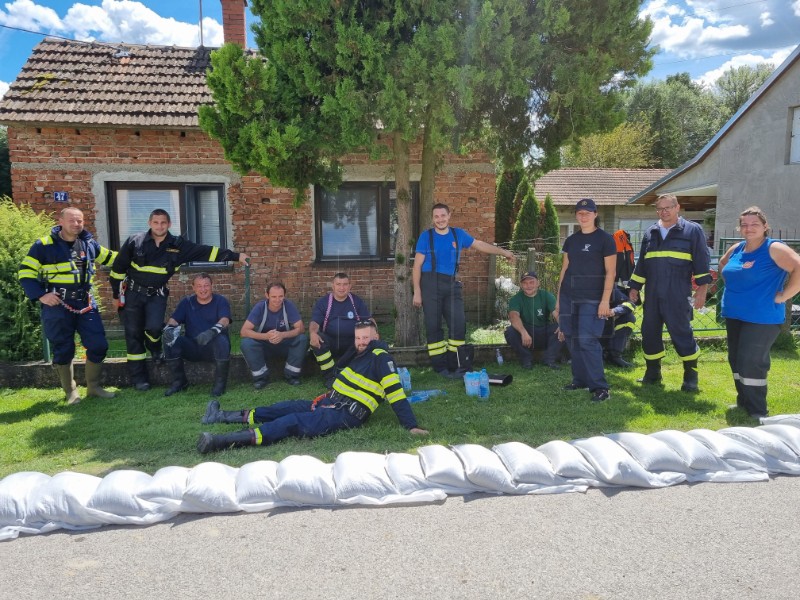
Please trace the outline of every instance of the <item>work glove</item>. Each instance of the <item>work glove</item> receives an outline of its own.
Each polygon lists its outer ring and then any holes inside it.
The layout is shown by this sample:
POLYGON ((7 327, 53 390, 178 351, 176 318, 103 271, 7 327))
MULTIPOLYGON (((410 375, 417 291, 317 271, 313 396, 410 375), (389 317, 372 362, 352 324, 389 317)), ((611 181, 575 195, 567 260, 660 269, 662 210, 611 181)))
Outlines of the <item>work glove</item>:
POLYGON ((163 344, 167 347, 172 347, 175 343, 181 333, 181 325, 167 325, 162 332, 162 340, 163 344))
POLYGON ((218 335, 222 332, 223 326, 218 323, 209 329, 199 334, 194 340, 201 346, 205 346, 210 342, 218 335))

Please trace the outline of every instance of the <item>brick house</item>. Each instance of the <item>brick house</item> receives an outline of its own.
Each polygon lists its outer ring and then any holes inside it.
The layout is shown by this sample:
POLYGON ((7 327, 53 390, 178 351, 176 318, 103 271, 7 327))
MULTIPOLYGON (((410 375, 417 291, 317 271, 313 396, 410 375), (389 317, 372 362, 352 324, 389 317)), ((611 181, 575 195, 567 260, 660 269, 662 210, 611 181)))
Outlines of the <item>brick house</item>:
MULTIPOLYGON (((202 269, 213 273, 216 290, 230 298, 236 319, 243 318, 249 304, 262 298, 266 280, 282 280, 308 320, 313 302, 324 293, 334 272, 350 272, 356 293, 364 297, 376 315, 391 315, 394 289, 391 160, 373 161, 359 154, 342 157, 346 167, 344 187, 335 194, 311 187, 306 205, 294 209, 291 190, 275 187, 258 175, 239 176, 224 159, 222 148, 198 127, 197 106, 213 102, 204 79, 213 49, 77 42, 47 38, 38 44, 0 104, 0 123, 7 125, 14 201, 54 215, 68 204, 83 209, 89 228, 103 244, 116 249, 131 233, 146 229, 147 214, 154 208, 166 208, 173 217, 172 233, 181 233, 192 240, 248 252, 253 259, 249 300, 244 270, 223 264, 186 266, 171 280, 173 304, 189 290, 192 270, 202 269)), ((436 200, 454 208, 453 225, 467 228, 478 240, 494 241, 495 168, 484 152, 467 156, 448 156, 436 178, 436 200)), ((468 251, 461 272, 471 318, 484 308, 488 261, 487 256, 468 251)), ((245 43, 244 0, 222 0, 225 41, 245 43)), ((412 147, 411 174, 416 197, 421 168, 420 147, 412 147)), ((416 214, 419 227, 428 227, 429 217, 416 214)), ((107 301, 111 291, 103 283, 101 293, 107 301)))

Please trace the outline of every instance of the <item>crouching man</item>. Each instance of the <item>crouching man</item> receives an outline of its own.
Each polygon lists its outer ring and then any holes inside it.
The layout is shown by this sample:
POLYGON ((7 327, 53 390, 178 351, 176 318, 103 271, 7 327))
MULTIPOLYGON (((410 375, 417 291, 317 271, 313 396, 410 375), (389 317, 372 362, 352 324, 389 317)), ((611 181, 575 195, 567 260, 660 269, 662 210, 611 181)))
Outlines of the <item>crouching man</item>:
POLYGON ((197 445, 198 451, 203 454, 231 447, 272 444, 288 437, 310 438, 329 434, 339 430, 361 427, 384 399, 389 402, 401 424, 413 434, 426 435, 427 431, 419 428, 410 404, 405 395, 392 357, 385 343, 379 341, 375 322, 371 321, 358 321, 355 326, 355 346, 340 359, 332 390, 312 401, 300 400, 283 401, 270 406, 232 411, 222 411, 217 400, 210 402, 202 420, 203 424, 220 423, 244 424, 252 427, 235 433, 221 434, 201 433, 197 445))
POLYGON ((228 300, 223 296, 213 293, 212 280, 207 273, 198 273, 191 282, 194 294, 181 299, 163 331, 166 361, 172 375, 172 385, 163 393, 167 397, 186 389, 190 386, 184 369, 184 359, 194 362, 205 361, 214 363, 214 376, 211 396, 218 397, 225 392, 229 370, 231 346, 228 331, 228 327, 231 321, 231 310, 228 300), (181 325, 185 325, 185 335, 180 335, 181 325))

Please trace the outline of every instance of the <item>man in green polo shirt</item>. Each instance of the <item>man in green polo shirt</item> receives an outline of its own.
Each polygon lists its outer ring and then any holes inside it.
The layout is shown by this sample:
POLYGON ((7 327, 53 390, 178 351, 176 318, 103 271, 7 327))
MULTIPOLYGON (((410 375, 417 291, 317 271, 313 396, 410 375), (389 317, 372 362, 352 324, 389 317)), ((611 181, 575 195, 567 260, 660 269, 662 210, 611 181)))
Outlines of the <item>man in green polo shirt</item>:
POLYGON ((556 304, 555 296, 551 293, 539 289, 539 278, 533 270, 522 274, 520 285, 521 290, 510 299, 508 306, 510 325, 505 331, 505 340, 516 352, 522 367, 526 369, 533 368, 533 350, 542 350, 542 364, 554 369, 559 368, 556 362, 562 351, 563 342, 558 339, 558 326, 551 317, 556 304))

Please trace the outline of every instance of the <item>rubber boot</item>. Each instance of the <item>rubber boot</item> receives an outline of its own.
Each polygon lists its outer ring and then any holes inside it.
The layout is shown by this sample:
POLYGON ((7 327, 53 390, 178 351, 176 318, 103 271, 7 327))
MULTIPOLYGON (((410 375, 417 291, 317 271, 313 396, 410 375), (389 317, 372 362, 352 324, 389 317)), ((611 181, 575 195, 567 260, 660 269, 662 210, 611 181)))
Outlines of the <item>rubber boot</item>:
POLYGON ((211 392, 211 397, 221 397, 225 392, 228 378, 230 362, 228 358, 224 360, 215 360, 214 383, 211 392))
POLYGON ((689 392, 699 392, 698 381, 698 371, 697 366, 698 362, 695 358, 694 360, 684 361, 684 371, 683 382, 681 388, 682 391, 689 392))
POLYGON ((661 360, 659 359, 651 360, 646 358, 646 370, 644 376, 637 381, 645 385, 656 385, 662 383, 661 366, 661 360))
POLYGON ((53 367, 58 374, 62 388, 66 394, 65 399, 68 405, 73 405, 79 403, 81 399, 77 389, 76 383, 74 380, 74 376, 73 363, 63 365, 53 364, 53 367))
POLYGON ((91 396, 101 398, 108 399, 115 398, 115 393, 108 391, 101 386, 102 368, 102 363, 95 363, 87 360, 85 364, 85 372, 87 392, 87 397, 91 396))
POLYGON ((223 434, 213 434, 206 432, 201 433, 197 442, 197 449, 199 453, 205 454, 233 447, 242 447, 255 445, 256 439, 253 429, 247 429, 241 431, 223 434))
POLYGON ((450 377, 451 373, 448 367, 448 362, 447 357, 444 353, 439 355, 433 356, 430 357, 431 365, 434 371, 438 374, 444 377, 450 377))
POLYGON ((213 400, 208 403, 206 413, 201 419, 201 424, 225 423, 246 424, 248 421, 249 410, 245 409, 232 411, 222 411, 218 400, 213 400))
POLYGON ((635 365, 625 360, 624 360, 620 354, 614 351, 608 351, 607 358, 607 362, 622 368, 631 368, 635 365))
POLYGON ((253 381, 255 391, 256 390, 260 390, 265 388, 270 382, 270 378, 269 369, 268 369, 260 375, 254 376, 253 381))
POLYGON ((170 396, 185 390, 189 387, 189 383, 186 377, 185 373, 183 360, 180 358, 175 359, 169 359, 166 361, 168 367, 172 373, 173 379, 171 386, 164 392, 164 396, 170 396))

